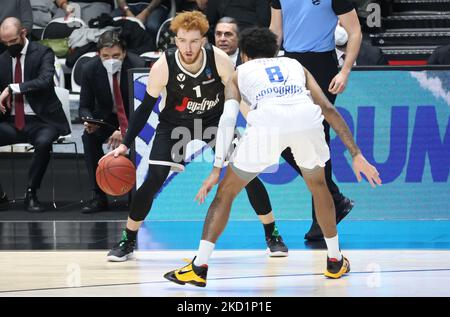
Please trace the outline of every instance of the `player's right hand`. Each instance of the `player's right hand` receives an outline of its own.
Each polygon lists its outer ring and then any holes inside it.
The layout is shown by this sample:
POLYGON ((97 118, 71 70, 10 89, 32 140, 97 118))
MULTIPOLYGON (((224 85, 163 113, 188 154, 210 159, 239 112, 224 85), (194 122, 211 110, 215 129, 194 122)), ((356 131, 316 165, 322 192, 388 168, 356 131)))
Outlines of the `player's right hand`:
POLYGON ((208 177, 203 183, 197 194, 194 200, 199 202, 199 204, 203 204, 206 198, 206 197, 213 187, 219 182, 220 174, 221 169, 215 167, 208 177))
POLYGON ((120 155, 126 155, 128 151, 128 147, 126 145, 122 144, 120 144, 117 148, 109 152, 102 157, 99 161, 99 162, 105 158, 109 156, 112 156, 117 157, 120 155))

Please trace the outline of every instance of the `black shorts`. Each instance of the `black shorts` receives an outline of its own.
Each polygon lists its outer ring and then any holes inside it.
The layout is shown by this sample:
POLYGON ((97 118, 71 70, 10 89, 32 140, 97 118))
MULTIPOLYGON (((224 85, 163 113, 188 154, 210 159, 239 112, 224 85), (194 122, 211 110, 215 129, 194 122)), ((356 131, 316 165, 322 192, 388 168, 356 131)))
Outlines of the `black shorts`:
POLYGON ((205 142, 214 150, 217 131, 217 127, 219 122, 219 117, 218 119, 204 127, 198 128, 197 129, 180 126, 174 126, 166 123, 160 122, 156 129, 149 160, 149 164, 170 166, 172 170, 177 172, 184 171, 186 151, 187 145, 194 140, 200 140, 205 142))

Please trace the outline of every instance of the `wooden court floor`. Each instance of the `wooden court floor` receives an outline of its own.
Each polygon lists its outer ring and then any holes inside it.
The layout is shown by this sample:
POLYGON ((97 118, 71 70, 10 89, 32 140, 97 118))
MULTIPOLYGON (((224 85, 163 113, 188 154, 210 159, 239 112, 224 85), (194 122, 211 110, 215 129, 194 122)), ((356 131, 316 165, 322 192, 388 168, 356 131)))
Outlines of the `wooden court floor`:
POLYGON ((188 297, 254 297, 346 296, 450 296, 450 251, 428 250, 352 250, 343 252, 351 261, 352 273, 339 280, 329 280, 322 275, 325 265, 326 252, 321 250, 292 250, 288 258, 268 258, 262 250, 215 251, 210 262, 207 288, 199 288, 187 285, 183 286, 177 285, 165 280, 162 275, 168 271, 184 265, 183 258, 192 258, 196 251, 186 250, 172 251, 144 251, 136 252, 136 259, 123 263, 108 263, 105 258, 106 251, 30 251, 0 252, 0 296, 105 296, 188 297))

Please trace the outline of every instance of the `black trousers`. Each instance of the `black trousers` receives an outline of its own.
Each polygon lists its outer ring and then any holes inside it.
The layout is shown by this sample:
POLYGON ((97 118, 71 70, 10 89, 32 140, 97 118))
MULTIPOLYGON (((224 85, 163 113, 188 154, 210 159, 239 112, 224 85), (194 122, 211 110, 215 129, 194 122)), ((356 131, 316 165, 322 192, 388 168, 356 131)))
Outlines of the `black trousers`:
MULTIPOLYGON (((98 194, 105 195, 98 185, 96 181, 96 171, 100 158, 105 154, 102 147, 106 140, 111 136, 115 129, 106 127, 99 127, 96 131, 90 134, 85 131, 82 136, 82 140, 84 149, 84 156, 89 178, 91 189, 98 194)), ((117 118, 115 118, 115 122, 113 118, 110 123, 114 126, 118 125, 117 118)))
POLYGON ((22 131, 16 130, 14 122, 14 116, 7 118, 8 121, 0 122, 0 146, 10 145, 18 143, 29 143, 34 146, 34 150, 28 175, 28 187, 34 190, 40 188, 41 182, 47 168, 50 158, 50 153, 52 149, 52 143, 58 138, 59 134, 56 128, 46 123, 36 116, 25 116, 25 126, 22 131))
MULTIPOLYGON (((286 52, 284 56, 293 58, 300 62, 314 77, 331 103, 334 104, 337 96, 329 93, 328 88, 331 81, 336 75, 338 72, 337 59, 334 51, 329 51, 331 52, 317 53, 313 52, 297 53, 286 52)), ((344 197, 335 183, 332 178, 332 166, 331 159, 326 163, 325 170, 325 176, 328 188, 333 198, 335 205, 341 201, 344 197)), ((302 176, 300 169, 296 164, 290 148, 288 148, 282 153, 282 157, 302 176)), ((324 119, 323 123, 326 141, 329 147, 330 143, 330 125, 324 119)), ((312 212, 313 220, 316 220, 314 206, 312 203, 312 212)))

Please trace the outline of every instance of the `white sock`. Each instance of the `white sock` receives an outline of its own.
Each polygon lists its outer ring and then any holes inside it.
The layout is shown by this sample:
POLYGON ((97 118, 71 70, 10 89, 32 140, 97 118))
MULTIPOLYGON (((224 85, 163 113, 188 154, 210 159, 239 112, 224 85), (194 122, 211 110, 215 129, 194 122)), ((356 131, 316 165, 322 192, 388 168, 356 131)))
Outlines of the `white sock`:
POLYGON ((215 247, 215 244, 211 242, 205 240, 201 240, 200 242, 198 251, 197 256, 194 261, 194 265, 198 266, 207 265, 210 257, 215 247))
POLYGON ((328 257, 337 259, 339 262, 342 258, 342 256, 340 251, 339 244, 338 235, 334 236, 336 237, 328 238, 324 238, 327 246, 328 252, 328 257))

